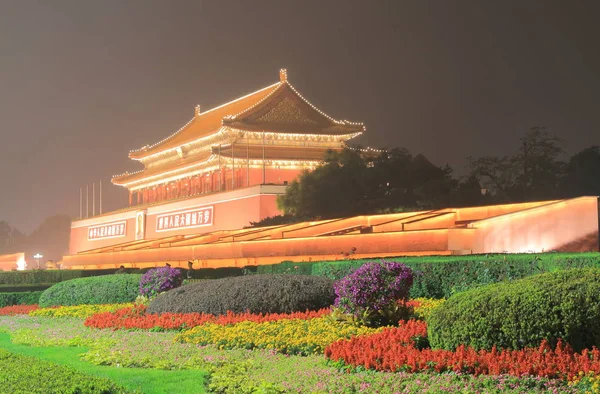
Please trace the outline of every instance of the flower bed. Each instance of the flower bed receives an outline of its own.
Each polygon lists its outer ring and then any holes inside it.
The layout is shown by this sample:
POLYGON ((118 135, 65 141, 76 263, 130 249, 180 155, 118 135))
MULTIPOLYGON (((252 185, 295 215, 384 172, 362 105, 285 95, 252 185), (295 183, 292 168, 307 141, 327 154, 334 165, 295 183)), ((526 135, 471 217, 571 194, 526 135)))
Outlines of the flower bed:
POLYGON ((418 349, 415 345, 415 338, 426 335, 425 323, 416 324, 411 321, 396 328, 387 328, 376 334, 339 341, 328 346, 325 353, 330 360, 342 361, 347 365, 380 371, 435 372, 439 373, 449 371, 479 375, 497 375, 506 374, 516 376, 528 375, 564 379, 572 379, 581 371, 585 372, 600 372, 600 351, 596 348, 575 353, 569 345, 565 345, 560 341, 554 350, 545 341, 537 348, 528 348, 520 350, 505 350, 477 351, 472 348, 461 345, 455 351, 428 349, 418 349))
POLYGON ((32 316, 55 317, 55 318, 66 317, 86 318, 95 314, 105 312, 111 312, 125 308, 129 308, 133 307, 133 304, 104 304, 100 305, 86 305, 68 306, 44 308, 32 310, 29 314, 32 316))
MULTIPOLYGON (((59 319, 25 316, 0 316, 0 329, 10 332, 12 342, 38 346, 85 346, 90 349, 81 358, 96 365, 162 369, 166 370, 179 369, 208 370, 211 374, 210 383, 216 392, 239 392, 241 384, 257 392, 270 386, 280 388, 293 393, 407 393, 453 393, 457 392, 474 393, 478 392, 493 393, 576 393, 591 386, 587 381, 570 386, 563 380, 526 376, 477 376, 460 373, 426 373, 358 371, 347 373, 346 368, 327 360, 321 355, 306 356, 282 355, 273 351, 236 349, 220 350, 215 345, 201 346, 190 343, 174 342, 176 332, 154 332, 113 330, 90 330, 83 327, 80 319, 59 319)), ((421 333, 419 326, 423 322, 413 322, 416 333, 421 333)), ((405 338, 411 337, 409 332, 405 338)))
POLYGON ((26 315, 33 311, 34 311, 40 308, 39 307, 36 303, 35 305, 18 305, 8 306, 1 308, 0 309, 0 316, 2 315, 7 316, 20 315, 18 314, 26 315))
POLYGON ((178 330, 191 328, 205 324, 210 323, 221 325, 227 325, 234 324, 245 321, 260 323, 285 319, 308 319, 321 317, 329 313, 330 309, 323 309, 316 311, 299 312, 287 314, 265 314, 237 313, 228 312, 226 315, 215 316, 215 315, 200 313, 178 313, 147 314, 145 306, 134 306, 120 309, 113 312, 98 313, 86 319, 84 325, 91 328, 104 329, 141 329, 178 330))
POLYGON ((306 355, 323 353, 326 346, 340 339, 347 339, 355 336, 378 332, 380 329, 361 327, 334 322, 322 316, 322 318, 304 320, 299 319, 272 321, 257 323, 245 321, 229 326, 224 326, 212 323, 208 323, 183 332, 176 337, 178 341, 202 345, 215 344, 221 349, 243 348, 248 349, 273 349, 280 353, 306 355))
MULTIPOLYGON (((140 305, 124 307, 114 311, 96 313, 86 319, 85 326, 100 329, 124 329, 131 330, 135 329, 150 330, 179 330, 192 328, 207 323, 212 323, 222 325, 228 325, 248 321, 260 323, 285 319, 310 319, 324 316, 332 312, 327 308, 316 311, 298 312, 286 314, 279 314, 275 313, 267 314, 237 313, 229 312, 225 315, 216 316, 211 314, 195 313, 176 313, 146 314, 146 306, 140 305)), ((408 307, 414 307, 415 315, 421 318, 426 318, 432 309, 441 304, 444 300, 420 298, 406 302, 408 307)))

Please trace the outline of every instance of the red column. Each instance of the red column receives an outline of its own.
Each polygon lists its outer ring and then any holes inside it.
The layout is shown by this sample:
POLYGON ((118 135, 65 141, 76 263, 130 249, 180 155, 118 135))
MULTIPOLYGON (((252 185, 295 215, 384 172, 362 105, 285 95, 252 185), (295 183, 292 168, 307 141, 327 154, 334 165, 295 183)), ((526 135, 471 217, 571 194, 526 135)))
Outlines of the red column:
POLYGON ((128 197, 129 206, 133 205, 132 204, 133 198, 133 193, 130 189, 129 192, 129 199, 128 197))

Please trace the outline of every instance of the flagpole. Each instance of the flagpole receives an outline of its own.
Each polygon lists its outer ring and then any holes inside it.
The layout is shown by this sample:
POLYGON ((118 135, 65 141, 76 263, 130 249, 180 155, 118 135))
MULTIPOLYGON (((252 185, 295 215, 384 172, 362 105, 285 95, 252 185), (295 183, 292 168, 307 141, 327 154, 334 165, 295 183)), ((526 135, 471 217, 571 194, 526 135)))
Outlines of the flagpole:
POLYGON ((90 217, 89 216, 89 185, 86 184, 86 218, 90 217))
POLYGON ((92 186, 92 216, 95 216, 95 181, 92 186))
POLYGON ((99 214, 102 215, 102 182, 100 179, 99 184, 99 214))

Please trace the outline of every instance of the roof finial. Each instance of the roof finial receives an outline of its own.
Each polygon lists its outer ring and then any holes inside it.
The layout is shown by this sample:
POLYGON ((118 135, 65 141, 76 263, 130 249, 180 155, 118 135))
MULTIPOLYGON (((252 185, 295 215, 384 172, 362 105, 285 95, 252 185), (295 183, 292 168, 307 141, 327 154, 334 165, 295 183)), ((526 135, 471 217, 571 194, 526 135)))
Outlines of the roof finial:
POLYGON ((196 117, 200 115, 201 111, 200 105, 196 105, 195 110, 195 115, 196 117))
POLYGON ((287 70, 285 69, 280 69, 279 75, 280 77, 280 82, 287 82, 287 70))

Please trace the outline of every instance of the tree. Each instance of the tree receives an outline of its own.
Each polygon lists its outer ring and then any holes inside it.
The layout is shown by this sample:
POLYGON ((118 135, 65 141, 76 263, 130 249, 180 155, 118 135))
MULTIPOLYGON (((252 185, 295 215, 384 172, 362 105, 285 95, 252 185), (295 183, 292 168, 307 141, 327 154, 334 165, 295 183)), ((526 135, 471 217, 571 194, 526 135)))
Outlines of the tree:
POLYGON ((42 253, 45 259, 57 261, 61 259, 63 255, 68 252, 70 233, 71 219, 66 215, 55 215, 45 219, 35 231, 28 235, 21 233, 18 229, 10 227, 6 222, 0 221, 0 254, 7 254, 21 252, 25 252, 27 259, 37 253, 42 253))
POLYGON ((367 166, 365 162, 357 152, 347 149, 340 152, 327 151, 324 163, 311 172, 305 172, 300 175, 299 179, 292 182, 284 195, 278 199, 279 207, 283 209, 285 214, 291 214, 302 217, 317 218, 327 218, 349 216, 361 211, 366 200, 364 176, 367 166))
POLYGON ((328 152, 322 165, 311 172, 304 172, 297 181, 292 182, 284 195, 278 199, 279 208, 287 214, 309 218, 332 218, 385 212, 440 208, 449 204, 456 182, 451 176, 452 170, 449 166, 441 168, 434 165, 422 155, 413 156, 404 149, 395 149, 375 154, 362 152, 356 149, 345 149, 340 152, 328 152))
POLYGON ((515 155, 502 157, 492 156, 486 156, 478 158, 469 158, 470 175, 476 177, 484 188, 488 190, 496 202, 513 202, 555 198, 558 194, 558 187, 565 164, 559 159, 564 153, 562 147, 563 141, 550 135, 545 128, 536 126, 532 128, 521 138, 519 147, 515 155))
POLYGON ((68 251, 70 235, 71 220, 69 216, 65 215, 55 215, 45 219, 35 231, 27 237, 25 252, 29 254, 34 254, 40 252, 44 255, 44 259, 48 259, 56 261, 60 260, 68 251))
POLYGON ((518 182, 524 200, 534 200, 552 198, 556 197, 561 174, 564 168, 564 162, 560 161, 560 156, 565 155, 562 146, 565 142, 548 134, 546 128, 537 126, 530 129, 529 133, 520 139, 521 144, 518 152, 514 159, 520 168, 520 175, 518 182))
POLYGON ((482 188, 476 176, 470 175, 457 183, 452 199, 452 206, 457 207, 464 207, 484 205, 489 202, 490 196, 485 189, 482 188))
POLYGON ((7 246, 8 242, 9 236, 12 230, 9 224, 5 221, 0 221, 0 251, 1 251, 7 246))
POLYGON ((505 156, 501 157, 485 156, 478 158, 469 157, 470 176, 478 180, 484 190, 492 196, 494 196, 497 202, 502 202, 513 201, 516 199, 515 190, 517 184, 518 172, 517 166, 514 160, 510 157, 505 156))
POLYGON ((600 196, 600 146, 593 146, 583 150, 571 157, 565 169, 565 173, 561 183, 560 189, 563 197, 567 198, 587 195, 590 196, 600 196))

